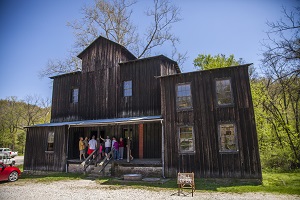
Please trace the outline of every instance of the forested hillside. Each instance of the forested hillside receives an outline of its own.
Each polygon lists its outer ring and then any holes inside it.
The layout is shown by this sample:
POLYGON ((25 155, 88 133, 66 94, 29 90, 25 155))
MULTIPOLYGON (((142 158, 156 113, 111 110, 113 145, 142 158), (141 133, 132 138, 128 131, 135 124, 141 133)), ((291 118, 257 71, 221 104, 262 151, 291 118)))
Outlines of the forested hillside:
POLYGON ((48 123, 50 120, 50 101, 40 98, 31 96, 27 96, 24 100, 19 100, 15 97, 10 97, 4 100, 0 100, 0 147, 8 147, 15 151, 17 151, 21 154, 24 153, 25 142, 26 136, 26 131, 24 127, 42 123, 48 123))

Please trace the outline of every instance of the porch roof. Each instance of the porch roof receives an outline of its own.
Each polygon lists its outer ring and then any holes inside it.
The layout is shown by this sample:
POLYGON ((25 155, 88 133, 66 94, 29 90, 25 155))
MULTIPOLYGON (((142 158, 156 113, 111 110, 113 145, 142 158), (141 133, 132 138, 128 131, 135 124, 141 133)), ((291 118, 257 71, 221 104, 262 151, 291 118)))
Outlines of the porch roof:
POLYGON ((133 124, 147 122, 161 121, 163 117, 159 116, 142 116, 140 117, 120 118, 105 119, 89 120, 78 121, 64 122, 51 123, 32 125, 34 126, 28 126, 24 128, 35 127, 49 127, 62 126, 79 127, 98 126, 103 126, 119 124, 133 124))

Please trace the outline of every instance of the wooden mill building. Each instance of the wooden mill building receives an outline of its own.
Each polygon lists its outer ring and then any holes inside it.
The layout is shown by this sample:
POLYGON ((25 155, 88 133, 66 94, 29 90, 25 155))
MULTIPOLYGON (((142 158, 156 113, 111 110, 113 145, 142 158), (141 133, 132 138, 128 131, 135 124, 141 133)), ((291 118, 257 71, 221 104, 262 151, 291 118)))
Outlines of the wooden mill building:
POLYGON ((78 56, 82 61, 82 71, 51 77, 53 81, 52 114, 50 123, 37 125, 27 128, 26 148, 24 164, 24 170, 66 171, 68 166, 68 160, 78 158, 78 140, 79 136, 88 137, 94 135, 98 137, 114 136, 128 138, 132 138, 133 148, 132 152, 133 157, 141 159, 154 158, 161 160, 163 177, 176 177, 178 172, 194 172, 196 177, 217 178, 246 178, 261 179, 261 171, 253 107, 249 82, 248 68, 249 64, 211 70, 182 73, 176 62, 162 55, 138 59, 124 47, 105 38, 99 37, 82 52, 78 56))

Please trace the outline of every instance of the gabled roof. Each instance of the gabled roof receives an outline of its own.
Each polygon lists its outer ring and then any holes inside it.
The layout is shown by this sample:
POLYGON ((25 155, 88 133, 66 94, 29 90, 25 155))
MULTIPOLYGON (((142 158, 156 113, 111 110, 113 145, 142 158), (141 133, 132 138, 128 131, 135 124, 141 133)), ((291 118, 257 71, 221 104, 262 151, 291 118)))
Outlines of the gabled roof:
POLYGON ((136 58, 128 49, 121 45, 106 38, 102 36, 100 36, 97 38, 89 45, 77 56, 78 58, 82 59, 83 54, 92 46, 99 40, 102 39, 107 40, 107 41, 119 46, 120 46, 123 51, 129 54, 136 59, 136 58))
POLYGON ((170 62, 171 62, 175 65, 177 73, 181 73, 181 71, 179 67, 177 62, 163 55, 159 55, 155 56, 149 57, 139 59, 133 60, 128 61, 119 63, 121 65, 129 63, 137 62, 141 62, 147 60, 157 59, 164 60, 170 62))

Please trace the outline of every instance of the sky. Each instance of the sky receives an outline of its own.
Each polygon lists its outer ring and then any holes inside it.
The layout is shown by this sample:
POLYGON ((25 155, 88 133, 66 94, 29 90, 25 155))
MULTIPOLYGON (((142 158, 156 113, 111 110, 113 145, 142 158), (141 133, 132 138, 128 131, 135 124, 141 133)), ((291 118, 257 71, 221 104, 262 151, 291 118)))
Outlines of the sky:
MULTIPOLYGON (((51 99, 52 91, 52 81, 48 78, 40 78, 39 73, 47 64, 50 59, 64 59, 72 48, 75 40, 72 29, 65 24, 69 22, 81 19, 82 15, 81 7, 86 4, 91 4, 94 0, 28 0, 24 1, 10 0, 0 0, 0 99, 5 99, 14 95, 20 100, 25 99, 28 95, 51 99)), ((282 16, 282 5, 288 9, 300 5, 300 0, 183 0, 173 0, 172 2, 181 9, 181 21, 173 25, 172 29, 174 34, 179 37, 180 43, 176 48, 181 52, 187 52, 188 59, 183 66, 183 72, 194 71, 193 60, 200 54, 209 54, 213 55, 222 54, 229 55, 233 53, 236 59, 242 58, 248 63, 254 63, 255 68, 259 68, 262 51, 261 42, 268 37, 265 32, 269 29, 265 21, 278 21, 282 16)), ((145 25, 149 23, 149 19, 144 17, 144 13, 151 5, 151 0, 140 0, 133 6, 133 21, 139 28, 140 35, 144 33, 145 25)), ((165 54, 170 50, 166 47, 161 47, 158 51, 152 53, 165 54)))

